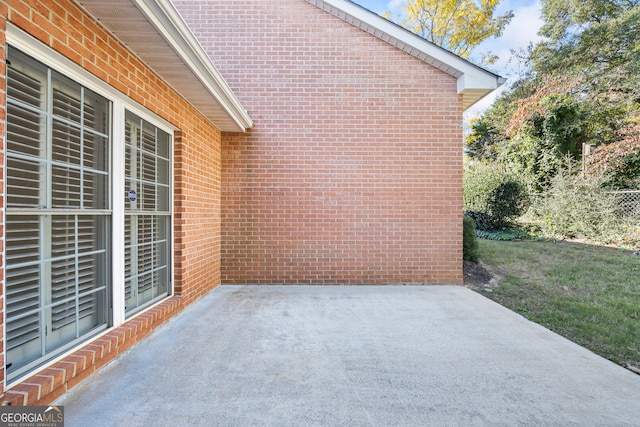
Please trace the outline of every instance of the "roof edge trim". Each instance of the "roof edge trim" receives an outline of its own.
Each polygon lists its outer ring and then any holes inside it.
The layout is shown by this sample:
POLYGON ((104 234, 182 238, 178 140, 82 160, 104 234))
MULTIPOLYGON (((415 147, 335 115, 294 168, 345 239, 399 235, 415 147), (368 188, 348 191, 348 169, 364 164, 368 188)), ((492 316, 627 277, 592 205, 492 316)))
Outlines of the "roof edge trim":
POLYGON ((201 82, 226 111, 237 125, 239 130, 243 132, 253 126, 253 121, 221 74, 217 69, 170 0, 131 0, 145 16, 201 82))

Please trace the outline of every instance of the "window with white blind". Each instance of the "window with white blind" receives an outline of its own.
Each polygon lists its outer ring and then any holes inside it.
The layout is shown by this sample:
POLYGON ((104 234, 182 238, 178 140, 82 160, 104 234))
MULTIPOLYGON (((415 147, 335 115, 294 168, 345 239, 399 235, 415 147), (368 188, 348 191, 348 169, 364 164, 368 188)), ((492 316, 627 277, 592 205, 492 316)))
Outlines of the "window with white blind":
POLYGON ((8 375, 18 372, 47 355, 66 348, 70 344, 88 334, 107 327, 110 216, 109 195, 109 148, 111 121, 111 105, 108 100, 15 50, 10 48, 7 81, 6 219, 6 353, 8 375))
POLYGON ((5 340, 7 379, 11 382, 47 362, 168 295, 171 288, 171 161, 172 140, 169 133, 127 109, 142 110, 109 88, 78 83, 87 80, 79 69, 77 82, 65 67, 64 73, 9 45, 7 66, 7 107, 5 257, 6 261, 5 288, 6 319, 5 340))
POLYGON ((125 309, 128 314, 136 312, 158 298, 166 296, 169 288, 170 266, 170 184, 170 139, 169 135, 128 111, 125 117, 125 193, 127 198, 125 202, 125 309))

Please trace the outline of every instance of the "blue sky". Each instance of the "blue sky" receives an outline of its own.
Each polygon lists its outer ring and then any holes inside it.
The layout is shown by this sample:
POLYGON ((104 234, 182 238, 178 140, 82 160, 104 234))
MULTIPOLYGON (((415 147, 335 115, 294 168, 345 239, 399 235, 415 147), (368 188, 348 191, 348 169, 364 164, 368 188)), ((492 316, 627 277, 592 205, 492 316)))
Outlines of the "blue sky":
MULTIPOLYGON (((491 71, 509 79, 518 76, 518 62, 512 60, 511 50, 519 50, 524 48, 531 42, 535 42, 539 40, 537 33, 542 23, 540 16, 540 0, 502 0, 496 11, 499 15, 513 9, 514 17, 500 38, 487 40, 476 48, 475 52, 479 53, 488 51, 499 56, 499 61, 490 67, 491 71)), ((370 10, 379 14, 389 11, 399 10, 406 0, 351 0, 370 10)), ((493 97, 489 97, 478 105, 476 109, 484 109, 499 92, 497 90, 493 97)))

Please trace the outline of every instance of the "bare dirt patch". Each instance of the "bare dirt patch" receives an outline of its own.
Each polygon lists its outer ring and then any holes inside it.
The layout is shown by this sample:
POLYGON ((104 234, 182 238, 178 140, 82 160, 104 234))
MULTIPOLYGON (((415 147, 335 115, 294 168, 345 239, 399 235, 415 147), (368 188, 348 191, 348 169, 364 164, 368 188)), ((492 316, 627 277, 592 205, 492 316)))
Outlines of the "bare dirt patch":
POLYGON ((492 288, 499 284, 504 278, 504 276, 494 268, 482 262, 476 263, 468 261, 464 261, 463 267, 464 281, 465 286, 476 289, 483 289, 492 288))

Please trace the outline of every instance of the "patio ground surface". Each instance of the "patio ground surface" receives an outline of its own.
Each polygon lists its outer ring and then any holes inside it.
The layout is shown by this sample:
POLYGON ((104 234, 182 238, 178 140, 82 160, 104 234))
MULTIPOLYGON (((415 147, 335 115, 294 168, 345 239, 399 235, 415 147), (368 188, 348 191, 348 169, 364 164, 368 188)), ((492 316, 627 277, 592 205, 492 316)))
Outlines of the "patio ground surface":
POLYGON ((464 287, 443 286, 224 286, 218 287, 119 358, 95 376, 55 402, 65 408, 65 427, 84 426, 399 426, 479 425, 532 426, 640 425, 640 377, 547 330, 464 287))

